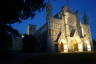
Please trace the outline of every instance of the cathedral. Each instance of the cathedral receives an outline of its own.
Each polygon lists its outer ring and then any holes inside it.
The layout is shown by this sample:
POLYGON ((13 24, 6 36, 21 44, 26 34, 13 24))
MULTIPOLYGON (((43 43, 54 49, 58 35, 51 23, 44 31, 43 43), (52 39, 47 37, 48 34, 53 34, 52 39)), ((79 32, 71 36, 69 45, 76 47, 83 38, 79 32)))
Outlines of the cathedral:
MULTIPOLYGON (((80 19, 78 11, 74 12, 71 10, 69 6, 64 6, 59 13, 58 13, 54 16, 52 16, 52 6, 49 2, 46 7, 47 16, 46 17, 46 24, 42 26, 39 30, 34 30, 36 29, 32 30, 32 29, 27 32, 31 32, 28 34, 32 34, 38 39, 39 39, 40 44, 41 42, 41 48, 44 49, 45 49, 45 51, 53 52, 64 53, 68 53, 72 52, 70 53, 79 52, 89 52, 93 51, 93 45, 91 35, 90 28, 88 22, 88 17, 86 13, 85 13, 83 17, 83 22, 85 23, 81 23, 81 19, 80 19)), ((33 27, 35 26, 28 26, 32 28, 33 27)))

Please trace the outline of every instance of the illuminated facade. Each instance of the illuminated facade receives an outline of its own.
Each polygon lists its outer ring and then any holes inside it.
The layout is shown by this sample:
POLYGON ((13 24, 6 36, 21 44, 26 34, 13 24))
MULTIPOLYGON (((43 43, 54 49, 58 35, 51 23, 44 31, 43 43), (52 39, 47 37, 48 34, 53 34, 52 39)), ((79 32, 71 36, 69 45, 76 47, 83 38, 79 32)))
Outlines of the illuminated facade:
POLYGON ((84 19, 83 17, 84 22, 85 23, 81 24, 81 21, 79 17, 79 13, 78 12, 74 12, 69 8, 71 7, 66 6, 63 8, 62 9, 57 15, 53 16, 52 15, 52 7, 50 3, 49 2, 46 8, 48 9, 46 9, 47 11, 47 21, 48 37, 48 46, 50 46, 51 51, 56 51, 61 53, 74 52, 80 52, 89 51, 93 51, 93 47, 91 35, 89 26, 88 21, 88 17, 85 13, 84 15, 84 19))
POLYGON ((33 35, 38 39, 41 44, 40 45, 41 47, 39 48, 46 50, 44 51, 48 50, 50 52, 68 53, 73 52, 82 52, 86 51, 86 52, 88 51, 89 52, 93 51, 93 47, 91 35, 89 26, 88 21, 88 17, 85 13, 83 19, 84 23, 82 25, 80 18, 79 19, 79 14, 78 12, 74 12, 69 8, 71 7, 66 6, 61 9, 61 11, 54 16, 52 16, 52 7, 50 3, 48 3, 46 7, 47 15, 46 20, 46 24, 42 26, 39 30, 35 31, 33 35))

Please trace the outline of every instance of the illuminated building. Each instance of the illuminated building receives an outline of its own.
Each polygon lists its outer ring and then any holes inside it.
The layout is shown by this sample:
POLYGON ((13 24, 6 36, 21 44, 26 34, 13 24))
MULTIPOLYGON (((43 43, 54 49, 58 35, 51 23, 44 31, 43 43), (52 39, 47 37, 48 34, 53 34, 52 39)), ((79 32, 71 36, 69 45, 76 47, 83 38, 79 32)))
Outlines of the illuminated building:
POLYGON ((43 26, 36 32, 35 33, 34 35, 36 35, 42 43, 40 44, 42 44, 41 47, 45 47, 43 46, 47 47, 46 50, 48 47, 49 51, 54 52, 66 53, 71 52, 80 52, 89 51, 93 51, 93 47, 91 35, 89 26, 88 21, 88 17, 86 13, 85 12, 83 20, 84 22, 82 25, 81 20, 79 17, 79 13, 77 12, 73 12, 70 8, 69 6, 66 6, 61 9, 61 11, 54 16, 52 16, 52 7, 50 3, 48 3, 46 8, 47 14, 46 21, 47 21, 45 25, 43 26), (46 45, 43 45, 44 44, 46 45))

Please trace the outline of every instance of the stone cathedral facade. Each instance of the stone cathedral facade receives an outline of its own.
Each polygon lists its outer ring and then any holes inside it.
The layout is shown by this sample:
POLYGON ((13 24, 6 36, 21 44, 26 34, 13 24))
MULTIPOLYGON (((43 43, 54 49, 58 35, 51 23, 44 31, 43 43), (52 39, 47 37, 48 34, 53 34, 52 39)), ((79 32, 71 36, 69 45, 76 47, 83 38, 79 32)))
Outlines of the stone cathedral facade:
POLYGON ((46 24, 43 26, 38 30, 34 32, 34 34, 37 38, 38 40, 38 37, 41 43, 42 49, 44 49, 44 45, 49 51, 54 52, 58 52, 62 53, 71 52, 80 52, 89 51, 93 51, 93 47, 91 35, 89 26, 88 22, 88 18, 87 14, 84 14, 84 18, 83 19, 84 23, 82 24, 81 25, 81 21, 79 17, 79 13, 78 12, 74 12, 69 8, 71 7, 66 6, 61 9, 61 11, 54 16, 52 16, 52 7, 50 3, 48 3, 46 8, 47 14, 46 20, 46 24))

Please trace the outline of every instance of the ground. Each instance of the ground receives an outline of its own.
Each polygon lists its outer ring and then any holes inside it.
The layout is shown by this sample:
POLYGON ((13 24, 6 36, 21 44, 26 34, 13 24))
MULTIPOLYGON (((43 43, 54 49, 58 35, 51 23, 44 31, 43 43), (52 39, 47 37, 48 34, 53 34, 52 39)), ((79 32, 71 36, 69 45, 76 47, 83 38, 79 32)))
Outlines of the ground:
POLYGON ((69 54, 65 53, 61 53, 63 54, 57 53, 50 53, 52 54, 44 53, 39 53, 41 54, 35 53, 1 53, 0 56, 0 64, 4 64, 8 63, 9 64, 31 64, 36 63, 34 64, 38 63, 40 63, 44 64, 42 63, 47 64, 48 63, 49 64, 49 63, 53 64, 51 63, 56 64, 54 63, 62 64, 60 63, 65 64, 96 64, 95 58, 96 60, 96 54, 94 53, 90 53, 86 52, 84 53, 67 53, 69 54))

